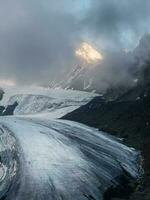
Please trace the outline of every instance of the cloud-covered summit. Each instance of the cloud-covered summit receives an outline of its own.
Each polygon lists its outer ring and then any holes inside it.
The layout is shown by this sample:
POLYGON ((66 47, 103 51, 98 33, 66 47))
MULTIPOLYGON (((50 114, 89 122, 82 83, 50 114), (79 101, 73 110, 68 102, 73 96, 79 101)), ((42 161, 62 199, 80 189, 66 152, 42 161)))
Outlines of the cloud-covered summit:
POLYGON ((52 79, 60 79, 63 73, 73 66, 77 64, 77 59, 74 53, 78 45, 83 41, 88 41, 92 43, 103 50, 105 54, 112 52, 120 51, 120 49, 132 48, 136 46, 140 38, 145 32, 149 32, 150 14, 150 0, 141 1, 143 0, 100 0, 76 0, 78 1, 68 0, 57 1, 51 0, 46 0, 42 1, 38 0, 0 0, 0 79, 13 79, 20 83, 45 83, 52 79))

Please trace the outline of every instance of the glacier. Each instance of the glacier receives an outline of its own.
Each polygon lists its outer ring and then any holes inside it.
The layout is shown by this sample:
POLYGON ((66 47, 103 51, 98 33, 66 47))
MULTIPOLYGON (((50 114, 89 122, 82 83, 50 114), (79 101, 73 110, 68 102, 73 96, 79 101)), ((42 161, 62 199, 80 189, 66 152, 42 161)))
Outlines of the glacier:
POLYGON ((4 93, 3 98, 0 102, 0 106, 4 106, 6 107, 15 103, 15 102, 19 103, 14 112, 14 115, 32 115, 36 114, 35 116, 36 117, 40 116, 38 114, 48 117, 55 118, 59 118, 72 111, 80 107, 81 106, 86 104, 96 96, 97 96, 97 94, 91 93, 72 90, 56 89, 45 88, 43 87, 32 86, 30 87, 3 87, 3 89, 4 93))
MULTIPOLYGON (((11 200, 99 200, 103 200, 103 196, 106 190, 113 186, 114 187, 120 184, 120 178, 124 171, 134 179, 138 178, 140 174, 140 159, 139 152, 120 143, 119 139, 90 127, 71 121, 58 119, 62 114, 59 109, 75 106, 79 106, 83 105, 95 96, 95 94, 85 93, 69 90, 50 90, 42 89, 32 90, 14 89, 9 92, 5 90, 5 94, 0 105, 7 105, 14 102, 18 99, 19 107, 14 116, 4 116, 0 117, 0 199, 11 200), (52 111, 47 108, 47 100, 38 101, 38 96, 49 98, 49 103, 51 98, 56 98, 51 101, 55 105, 55 101, 64 102, 63 107, 54 105, 52 111), (39 108, 36 104, 41 105, 41 101, 43 105, 39 108), (30 100, 25 100, 28 96, 30 100)), ((63 113, 70 112, 69 108, 63 113)))

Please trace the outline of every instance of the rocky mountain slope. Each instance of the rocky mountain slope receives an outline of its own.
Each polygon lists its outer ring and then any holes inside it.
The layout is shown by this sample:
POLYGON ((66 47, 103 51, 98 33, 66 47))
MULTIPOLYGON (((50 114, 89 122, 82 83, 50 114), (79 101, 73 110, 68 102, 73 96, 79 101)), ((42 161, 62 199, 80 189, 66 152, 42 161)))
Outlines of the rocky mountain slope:
POLYGON ((150 62, 145 62, 143 66, 140 70, 136 72, 137 80, 137 84, 133 87, 123 92, 123 94, 119 95, 118 88, 111 91, 102 97, 97 97, 90 102, 86 105, 65 116, 63 118, 80 122, 84 123, 97 128, 100 130, 111 133, 113 135, 123 138, 123 142, 128 145, 140 149, 144 160, 143 165, 145 172, 145 176, 142 180, 139 191, 133 195, 132 199, 140 200, 149 199, 150 193, 150 62))

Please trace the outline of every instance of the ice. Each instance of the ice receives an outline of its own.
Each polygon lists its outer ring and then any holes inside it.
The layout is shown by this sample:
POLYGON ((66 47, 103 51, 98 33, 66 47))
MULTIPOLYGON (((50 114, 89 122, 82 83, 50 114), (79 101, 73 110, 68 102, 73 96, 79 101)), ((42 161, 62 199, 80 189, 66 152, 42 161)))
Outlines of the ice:
POLYGON ((40 113, 40 114, 47 115, 52 118, 59 118, 83 105, 87 104, 90 100, 94 98, 97 94, 90 93, 72 90, 54 89, 45 88, 41 87, 34 86, 30 87, 7 87, 3 88, 4 92, 5 92, 2 101, 0 101, 0 105, 5 106, 9 105, 13 105, 17 101, 19 105, 16 108, 14 112, 15 115, 28 115, 40 113))
POLYGON ((102 200, 104 192, 111 186, 115 186, 119 184, 119 177, 126 171, 132 178, 138 178, 140 174, 139 161, 139 153, 134 150, 120 143, 118 139, 107 134, 79 123, 57 119, 87 103, 97 95, 89 93, 71 90, 53 89, 48 89, 40 87, 35 87, 30 87, 19 88, 11 87, 3 88, 5 93, 0 105, 11 105, 17 101, 19 105, 16 108, 13 116, 4 117, 0 117, 0 199, 13 200, 86 200, 90 199, 97 200, 102 200))
POLYGON ((91 197, 96 200, 102 199, 103 194, 110 185, 115 185, 119 184, 119 179, 114 180, 122 174, 124 168, 132 177, 137 178, 139 174, 138 161, 138 154, 136 151, 125 146, 112 137, 102 132, 97 131, 97 130, 78 123, 62 120, 51 120, 44 118, 22 118, 13 116, 15 117, 1 117, 0 122, 3 132, 8 135, 8 130, 9 130, 18 143, 19 167, 16 176, 17 177, 13 184, 13 189, 7 195, 7 200, 57 200, 61 199, 70 200, 85 200, 91 197))

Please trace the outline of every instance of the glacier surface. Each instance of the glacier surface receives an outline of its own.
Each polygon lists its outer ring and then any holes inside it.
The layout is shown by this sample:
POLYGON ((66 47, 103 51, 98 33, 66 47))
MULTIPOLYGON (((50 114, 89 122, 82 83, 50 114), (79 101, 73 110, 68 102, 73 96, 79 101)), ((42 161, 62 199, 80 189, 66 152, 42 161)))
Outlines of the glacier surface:
MULTIPOLYGON (((6 107, 15 103, 15 102, 19 103, 14 112, 14 115, 31 115, 38 114, 48 117, 46 116, 53 118, 59 118, 72 111, 80 107, 81 106, 86 104, 96 96, 97 96, 97 94, 91 93, 72 90, 54 89, 53 89, 34 86, 30 87, 3 87, 4 93, 3 98, 0 102, 0 106, 4 106, 6 107)), ((36 118, 40 115, 35 115, 36 118)))
POLYGON ((102 200, 104 192, 111 186, 116 186, 120 184, 120 177, 125 171, 134 178, 139 178, 139 153, 133 149, 127 147, 119 142, 119 140, 105 133, 96 130, 85 125, 70 121, 57 119, 68 112, 72 109, 77 107, 83 105, 96 95, 92 94, 68 90, 62 90, 34 89, 36 90, 30 89, 7 89, 0 105, 9 105, 17 100, 19 105, 14 116, 6 116, 0 117, 0 199, 11 200, 98 200, 102 200), (52 110, 49 110, 49 104, 52 104, 52 110), (58 105, 61 101, 64 107, 58 105))

